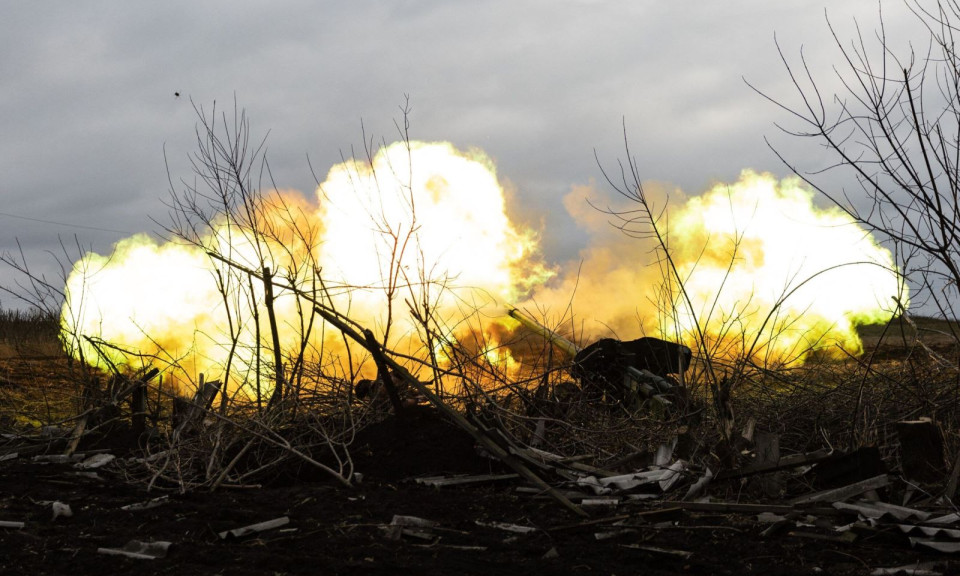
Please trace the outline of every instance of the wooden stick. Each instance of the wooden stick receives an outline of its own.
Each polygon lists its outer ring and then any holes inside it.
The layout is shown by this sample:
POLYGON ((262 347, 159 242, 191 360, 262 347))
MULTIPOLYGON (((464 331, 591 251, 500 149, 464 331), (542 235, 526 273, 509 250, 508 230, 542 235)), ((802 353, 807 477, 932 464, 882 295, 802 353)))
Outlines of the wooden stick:
MULTIPOLYGON (((423 396, 461 428, 467 432, 495 457, 503 462, 529 481, 542 489, 568 509, 583 518, 588 516, 583 510, 538 476, 519 460, 511 455, 495 441, 470 423, 466 418, 444 402, 435 394, 397 362, 384 355, 383 360, 394 372, 409 383, 423 396)), ((316 305, 315 311, 338 330, 369 350, 366 338, 331 312, 316 305)))
POLYGON ((861 494, 868 491, 888 486, 890 482, 890 477, 886 474, 883 474, 842 487, 814 493, 794 499, 790 504, 803 504, 828 501, 842 501, 861 494))

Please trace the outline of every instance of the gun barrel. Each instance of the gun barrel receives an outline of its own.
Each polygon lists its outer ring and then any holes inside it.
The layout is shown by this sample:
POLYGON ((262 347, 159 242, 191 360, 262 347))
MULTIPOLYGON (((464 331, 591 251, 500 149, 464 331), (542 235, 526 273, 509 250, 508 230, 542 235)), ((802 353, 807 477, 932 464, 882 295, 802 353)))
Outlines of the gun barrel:
POLYGON ((512 308, 508 310, 508 315, 519 322, 527 328, 539 334, 567 353, 572 357, 576 355, 580 350, 574 343, 539 323, 526 315, 517 308, 512 308))

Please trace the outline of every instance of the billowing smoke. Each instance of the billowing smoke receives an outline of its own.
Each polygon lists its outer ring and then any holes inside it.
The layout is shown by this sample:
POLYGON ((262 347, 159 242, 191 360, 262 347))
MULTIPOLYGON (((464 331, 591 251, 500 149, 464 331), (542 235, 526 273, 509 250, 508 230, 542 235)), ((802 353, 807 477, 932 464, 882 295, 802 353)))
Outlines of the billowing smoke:
MULTIPOLYGON (((854 326, 885 321, 910 300, 891 253, 837 208, 821 209, 815 205, 813 192, 795 177, 778 181, 771 175, 744 170, 737 182, 717 184, 699 196, 687 198, 682 192, 654 182, 644 187, 651 208, 659 215, 663 246, 650 235, 643 239, 624 234, 613 225, 621 221, 593 207, 605 207, 603 196, 591 187, 573 189, 564 204, 593 237, 590 245, 581 252, 579 261, 566 263, 559 277, 535 295, 541 305, 561 314, 569 304, 576 314, 568 326, 588 340, 601 336, 635 337, 640 333, 689 342, 703 337, 708 349, 724 355, 749 354, 788 363, 798 362, 817 351, 859 352, 861 347, 854 326)), ((613 209, 623 213, 640 207, 623 204, 613 209)))
MULTIPOLYGON (((89 254, 76 263, 67 283, 62 325, 88 361, 107 358, 112 362, 175 362, 189 373, 222 371, 227 358, 233 357, 234 378, 246 381, 257 362, 258 342, 268 348, 263 285, 241 271, 269 267, 278 281, 275 305, 282 346, 352 376, 364 368, 343 365, 343 338, 320 323, 304 324, 311 303, 282 286, 291 283, 367 327, 390 346, 416 356, 443 359, 443 343, 472 340, 479 351, 495 350, 503 334, 517 325, 501 313, 512 302, 543 314, 543 320, 581 343, 601 336, 636 337, 642 333, 686 341, 705 331, 719 354, 732 352, 716 344, 727 338, 761 336, 762 346, 749 352, 781 356, 788 362, 801 361, 810 349, 840 345, 858 350, 853 324, 889 318, 895 297, 907 301, 890 253, 839 211, 816 208, 812 193, 793 178, 778 182, 771 176, 745 171, 736 183, 720 184, 692 199, 662 183, 646 185, 654 209, 667 208, 659 223, 666 245, 627 236, 611 225, 611 217, 592 206, 607 206, 605 195, 592 187, 574 187, 563 203, 592 239, 576 258, 549 266, 541 262, 536 234, 511 221, 502 188, 491 161, 479 151, 461 152, 449 144, 410 142, 385 146, 370 161, 350 160, 331 169, 312 202, 293 192, 270 192, 258 209, 254 232, 221 215, 194 241, 159 244, 142 234, 120 241, 110 256, 89 254), (410 308, 429 312, 436 333, 430 335, 410 308), (85 336, 111 344, 95 349, 85 336)), ((508 350, 488 354, 492 362, 514 362, 508 350)))

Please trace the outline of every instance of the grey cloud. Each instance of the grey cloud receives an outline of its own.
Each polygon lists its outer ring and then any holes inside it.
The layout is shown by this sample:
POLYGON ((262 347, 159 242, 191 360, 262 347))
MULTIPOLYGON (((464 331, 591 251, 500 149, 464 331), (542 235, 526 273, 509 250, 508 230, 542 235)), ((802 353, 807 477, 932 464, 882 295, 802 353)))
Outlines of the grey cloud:
MULTIPOLYGON (((164 220, 167 184, 163 153, 165 146, 173 178, 192 178, 187 157, 193 150, 195 117, 189 99, 206 108, 231 109, 234 97, 249 112, 255 136, 269 132, 269 158, 279 185, 311 193, 314 183, 306 159, 308 154, 319 177, 361 138, 361 118, 368 134, 392 140, 403 94, 412 95, 412 136, 483 148, 497 163, 500 174, 515 185, 521 213, 542 214, 549 231, 573 227, 559 200, 572 186, 601 178, 592 153, 611 163, 623 154, 623 118, 645 177, 674 182, 694 194, 715 179, 733 179, 745 166, 787 174, 762 140, 783 116, 744 85, 742 76, 777 94, 790 94, 773 42, 774 32, 792 55, 805 43, 808 57, 825 71, 834 60, 823 20, 823 3, 808 1, 785 4, 746 0, 717 4, 588 1, 362 2, 94 3, 56 2, 10 4, 0 25, 0 126, 1 212, 88 226, 135 231, 156 229, 149 216, 164 220)), ((35 257, 61 234, 79 233, 95 250, 108 251, 116 235, 0 217, 0 250, 11 250, 17 237, 35 257)), ((856 13, 868 28, 876 20, 875 7, 847 0, 829 5, 835 20, 847 22, 856 13)), ((549 258, 558 259, 576 254, 575 234, 544 239, 549 258)), ((816 159, 817 151, 788 139, 783 144, 803 161, 816 159)), ((0 268, 0 284, 10 281, 9 271, 0 268)))

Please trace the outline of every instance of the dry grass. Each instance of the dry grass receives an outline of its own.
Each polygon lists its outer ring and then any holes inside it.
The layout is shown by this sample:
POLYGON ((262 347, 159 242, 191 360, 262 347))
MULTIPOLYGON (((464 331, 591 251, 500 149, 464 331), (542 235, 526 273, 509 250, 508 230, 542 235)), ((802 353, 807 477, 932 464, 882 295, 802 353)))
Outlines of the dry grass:
POLYGON ((0 311, 0 424, 5 430, 29 428, 58 422, 73 416, 77 409, 74 379, 69 361, 63 353, 58 337, 60 324, 56 317, 35 312, 11 311, 0 311))
MULTIPOLYGON (((880 327, 864 327, 861 332, 868 351, 863 356, 840 361, 823 361, 788 370, 746 372, 731 398, 738 432, 751 418, 759 431, 779 433, 782 453, 804 452, 825 447, 849 449, 861 446, 878 446, 892 468, 898 464, 895 424, 900 420, 928 417, 939 423, 944 433, 948 463, 960 448, 960 382, 956 344, 948 336, 957 325, 930 319, 918 319, 912 324, 896 322, 885 331, 880 327), (918 332, 926 348, 917 341, 918 332)), ((520 403, 517 394, 490 404, 488 417, 497 418, 523 442, 535 441, 540 419, 540 447, 567 455, 590 454, 596 464, 611 464, 641 450, 649 449, 684 430, 689 430, 693 458, 714 458, 719 435, 709 394, 701 390, 695 396, 688 414, 671 414, 648 405, 632 411, 585 402, 558 404, 554 398, 535 399, 543 410, 530 411, 531 395, 520 403)), ((44 425, 68 422, 79 412, 82 384, 90 378, 90 370, 82 370, 62 353, 57 339, 56 318, 0 313, 0 431, 35 429, 44 425)), ((564 372, 555 373, 557 384, 567 380, 564 372)))

